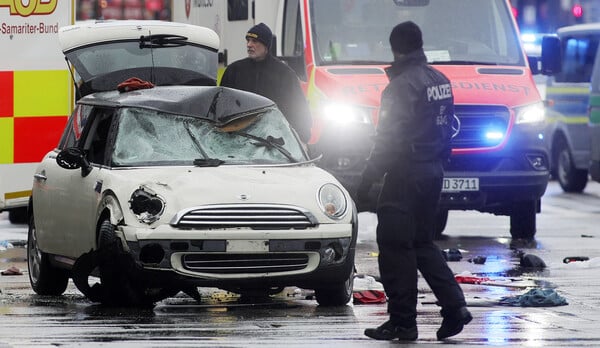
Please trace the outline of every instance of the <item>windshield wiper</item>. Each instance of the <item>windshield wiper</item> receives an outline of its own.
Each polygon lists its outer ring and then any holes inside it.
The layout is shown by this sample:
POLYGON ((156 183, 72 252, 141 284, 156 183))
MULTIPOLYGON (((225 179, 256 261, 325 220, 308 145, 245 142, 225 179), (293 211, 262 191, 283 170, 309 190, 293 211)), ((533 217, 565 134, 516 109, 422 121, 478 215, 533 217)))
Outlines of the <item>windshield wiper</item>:
POLYGON ((213 158, 202 158, 198 159, 194 159, 193 164, 198 167, 217 167, 226 162, 224 161, 219 159, 213 158))
POLYGON ((187 45, 188 38, 184 36, 167 34, 153 34, 155 35, 140 36, 140 43, 139 45, 140 49, 145 48, 175 47, 187 45))
POLYGON ((259 143, 253 143, 253 145, 258 146, 265 146, 269 148, 274 148, 282 154, 291 162, 296 163, 298 162, 291 154, 288 150, 283 147, 285 143, 282 138, 275 138, 269 135, 266 139, 258 136, 243 132, 233 131, 228 133, 242 136, 256 141, 259 143))

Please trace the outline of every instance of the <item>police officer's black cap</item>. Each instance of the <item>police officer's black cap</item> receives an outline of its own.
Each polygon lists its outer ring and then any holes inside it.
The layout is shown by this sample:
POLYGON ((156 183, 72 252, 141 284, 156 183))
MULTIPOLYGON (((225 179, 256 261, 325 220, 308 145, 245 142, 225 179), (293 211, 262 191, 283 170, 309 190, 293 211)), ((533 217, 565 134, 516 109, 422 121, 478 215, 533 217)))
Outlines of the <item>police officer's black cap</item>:
POLYGON ((422 33, 418 25, 411 21, 407 21, 396 25, 392 30, 389 39, 392 51, 402 54, 408 53, 423 47, 422 33))
POLYGON ((272 38, 272 33, 270 29, 265 23, 260 23, 250 28, 246 35, 246 39, 251 38, 255 39, 261 42, 270 50, 272 38))

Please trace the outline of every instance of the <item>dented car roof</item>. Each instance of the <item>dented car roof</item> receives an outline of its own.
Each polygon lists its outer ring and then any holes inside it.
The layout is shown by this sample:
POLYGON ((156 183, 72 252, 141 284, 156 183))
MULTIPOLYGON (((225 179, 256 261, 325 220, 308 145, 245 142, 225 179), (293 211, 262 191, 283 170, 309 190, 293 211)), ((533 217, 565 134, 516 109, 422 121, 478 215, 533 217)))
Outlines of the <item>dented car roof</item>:
POLYGON ((147 89, 142 89, 126 92, 111 91, 92 94, 79 100, 77 104, 85 104, 105 106, 117 108, 124 107, 130 107, 150 109, 173 114, 190 116, 210 120, 220 124, 225 124, 232 121, 269 106, 274 106, 274 102, 269 99, 253 93, 225 87, 209 86, 159 86, 147 89))

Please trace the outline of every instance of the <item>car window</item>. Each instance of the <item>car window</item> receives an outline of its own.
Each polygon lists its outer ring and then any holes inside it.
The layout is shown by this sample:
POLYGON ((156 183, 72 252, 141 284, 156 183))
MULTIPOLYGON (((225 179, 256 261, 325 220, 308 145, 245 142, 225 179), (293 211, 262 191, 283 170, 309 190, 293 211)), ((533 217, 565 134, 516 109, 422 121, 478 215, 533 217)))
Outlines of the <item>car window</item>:
POLYGON ((201 118, 168 114, 141 108, 124 108, 120 111, 117 134, 112 159, 113 164, 118 166, 168 165, 191 165, 196 159, 221 159, 225 164, 284 164, 305 161, 306 157, 299 142, 282 114, 276 107, 269 107, 241 118, 220 128, 214 122, 201 118))
POLYGON ((105 164, 106 153, 109 148, 109 139, 110 131, 114 110, 112 109, 96 108, 94 111, 94 118, 83 148, 86 151, 88 159, 91 163, 101 164, 105 164))
POLYGON ((586 82, 590 82, 592 70, 597 50, 600 37, 596 35, 591 36, 570 37, 563 40, 563 62, 561 71, 555 78, 557 82, 571 82, 575 83, 586 82))
POLYGON ((74 109, 68 122, 64 130, 63 134, 59 143, 59 149, 64 149, 70 147, 78 146, 81 136, 89 118, 91 114, 92 107, 87 105, 77 105, 74 109))
POLYGON ((123 41, 85 47, 66 53, 67 58, 74 66, 80 77, 87 81, 95 77, 118 71, 147 67, 175 68, 203 74, 216 80, 218 66, 216 53, 210 49, 190 44, 177 47, 151 48, 141 48, 139 41, 123 41))

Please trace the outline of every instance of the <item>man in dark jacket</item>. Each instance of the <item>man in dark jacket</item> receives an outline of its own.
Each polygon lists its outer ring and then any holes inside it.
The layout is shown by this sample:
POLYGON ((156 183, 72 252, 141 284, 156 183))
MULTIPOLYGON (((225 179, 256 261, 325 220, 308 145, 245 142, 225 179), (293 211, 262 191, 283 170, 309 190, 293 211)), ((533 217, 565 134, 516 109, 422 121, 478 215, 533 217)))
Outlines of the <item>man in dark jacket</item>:
POLYGON ((454 112, 453 96, 449 80, 439 71, 429 66, 422 47, 421 29, 411 21, 398 24, 391 32, 390 42, 395 61, 386 71, 391 81, 382 93, 380 115, 375 142, 357 193, 359 197, 366 197, 373 181, 377 180, 385 174, 383 186, 377 204, 377 241, 379 249, 379 266, 381 278, 388 300, 388 311, 390 319, 379 327, 366 329, 364 334, 377 340, 416 340, 418 336, 416 318, 418 272, 419 270, 441 305, 442 324, 437 333, 438 341, 457 334, 473 319, 466 307, 464 295, 442 253, 433 241, 435 231, 434 222, 443 180, 443 166, 450 156, 451 125, 454 112))
POLYGON ((255 93, 273 100, 304 143, 310 141, 312 122, 307 102, 296 74, 289 66, 270 54, 272 35, 271 30, 263 22, 251 28, 246 35, 248 57, 234 62, 227 67, 220 81, 221 86, 239 89, 255 93))

